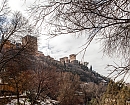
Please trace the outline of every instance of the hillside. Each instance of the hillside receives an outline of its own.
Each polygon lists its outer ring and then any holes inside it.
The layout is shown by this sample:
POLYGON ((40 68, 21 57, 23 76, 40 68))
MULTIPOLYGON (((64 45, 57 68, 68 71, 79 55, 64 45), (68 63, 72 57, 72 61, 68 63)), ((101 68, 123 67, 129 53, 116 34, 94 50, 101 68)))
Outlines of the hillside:
MULTIPOLYGON (((8 55, 11 59, 13 56, 17 56, 13 58, 15 59, 18 63, 19 61, 20 67, 21 65, 20 69, 29 70, 41 69, 42 68, 42 69, 46 68, 53 67, 58 71, 67 72, 71 72, 80 76, 80 80, 84 82, 89 82, 98 83, 96 84, 103 82, 103 83, 107 83, 109 80, 109 79, 94 71, 91 66, 90 68, 86 65, 88 65, 88 62, 84 62, 80 63, 76 58, 76 54, 73 54, 69 55, 69 58, 67 57, 60 58, 60 61, 56 60, 53 58, 49 56, 45 56, 42 52, 38 51, 37 38, 33 36, 28 35, 22 38, 22 43, 12 43, 12 42, 8 40, 3 47, 1 55, 6 55, 8 58, 8 55), (20 51, 21 50, 19 49, 23 50, 23 51, 20 51), (19 51, 21 52, 19 54, 19 51), (24 50, 22 49, 24 48, 24 50), (41 68, 39 68, 40 66, 41 68)), ((14 60, 12 59, 13 60, 9 62, 14 62, 14 60)), ((6 60, 6 56, 4 59, 6 60)), ((5 66, 6 68, 6 65, 5 66)))
POLYGON ((41 54, 36 56, 32 55, 30 56, 32 63, 33 66, 32 67, 33 70, 35 64, 35 66, 39 66, 39 64, 45 67, 55 67, 58 72, 70 72, 74 74, 76 74, 80 76, 80 80, 84 82, 91 82, 98 83, 96 84, 103 82, 101 83, 106 83, 110 80, 107 77, 103 76, 95 71, 91 69, 93 68, 91 66, 90 68, 85 64, 81 63, 77 60, 74 60, 70 62, 71 61, 67 62, 67 63, 55 60, 52 57, 48 56, 44 56, 44 54, 41 54))

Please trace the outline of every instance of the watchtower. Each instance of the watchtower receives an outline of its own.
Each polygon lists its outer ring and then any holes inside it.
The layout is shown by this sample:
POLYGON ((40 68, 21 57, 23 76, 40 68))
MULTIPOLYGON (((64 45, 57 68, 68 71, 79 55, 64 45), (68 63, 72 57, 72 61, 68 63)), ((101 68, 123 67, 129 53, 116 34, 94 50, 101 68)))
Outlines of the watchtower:
POLYGON ((69 63, 68 57, 64 57, 64 61, 65 63, 69 63))
POLYGON ((36 53, 38 50, 37 42, 37 38, 33 36, 28 35, 22 38, 22 45, 25 46, 25 47, 28 51, 32 53, 36 53))
POLYGON ((73 61, 76 60, 76 54, 71 54, 70 56, 69 54, 70 60, 71 63, 73 61))
POLYGON ((60 58, 60 61, 63 65, 65 63, 64 58, 60 58))

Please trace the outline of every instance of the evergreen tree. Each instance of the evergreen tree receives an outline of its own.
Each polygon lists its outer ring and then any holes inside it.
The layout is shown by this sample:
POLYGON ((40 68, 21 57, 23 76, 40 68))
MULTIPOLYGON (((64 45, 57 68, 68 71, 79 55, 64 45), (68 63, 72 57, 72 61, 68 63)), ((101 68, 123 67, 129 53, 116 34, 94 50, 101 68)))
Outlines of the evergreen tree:
POLYGON ((126 101, 130 98, 130 90, 125 84, 125 83, 120 81, 116 82, 115 82, 111 80, 109 84, 108 85, 107 90, 104 94, 103 98, 102 99, 102 103, 108 105, 126 105, 126 101))
POLYGON ((92 64, 90 67, 90 71, 92 71, 92 64))

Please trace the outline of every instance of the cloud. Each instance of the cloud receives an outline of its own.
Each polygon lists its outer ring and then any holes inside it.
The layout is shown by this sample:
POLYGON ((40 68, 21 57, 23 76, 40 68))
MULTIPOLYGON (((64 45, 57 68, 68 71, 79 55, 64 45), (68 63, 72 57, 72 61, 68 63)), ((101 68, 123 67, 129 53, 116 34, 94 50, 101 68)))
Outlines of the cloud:
MULTIPOLYGON (((59 60, 59 58, 67 56, 68 58, 70 54, 76 54, 86 46, 81 47, 86 41, 87 38, 84 36, 82 36, 78 38, 75 37, 70 35, 60 35, 62 36, 58 36, 48 40, 45 40, 43 41, 44 38, 41 38, 42 42, 45 42, 43 43, 39 42, 42 44, 39 46, 47 46, 42 49, 40 49, 45 55, 49 54, 49 55, 58 60, 59 60)), ((84 59, 82 59, 83 55, 83 52, 77 55, 77 60, 87 62, 85 61, 89 62, 89 66, 91 65, 93 66, 93 70, 94 70, 99 73, 103 75, 108 76, 109 73, 108 68, 106 68, 108 64, 114 64, 114 62, 117 62, 118 65, 120 63, 118 59, 114 58, 111 58, 107 56, 104 56, 102 51, 101 50, 101 44, 95 40, 88 46, 88 48, 86 50, 85 54, 84 59)))

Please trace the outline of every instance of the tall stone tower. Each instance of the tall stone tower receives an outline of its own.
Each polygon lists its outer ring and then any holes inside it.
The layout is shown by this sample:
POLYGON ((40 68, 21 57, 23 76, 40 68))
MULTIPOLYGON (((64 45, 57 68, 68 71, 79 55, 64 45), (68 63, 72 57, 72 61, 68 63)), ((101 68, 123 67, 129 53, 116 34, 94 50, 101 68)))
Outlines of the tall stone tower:
POLYGON ((35 53, 38 51, 37 40, 37 38, 33 36, 28 35, 22 38, 22 45, 25 46, 26 50, 29 51, 29 52, 34 54, 35 53))
POLYGON ((64 59, 65 63, 69 63, 68 57, 64 57, 64 59))
POLYGON ((64 58, 60 58, 60 61, 63 65, 65 63, 64 58))
POLYGON ((70 56, 69 54, 70 60, 71 63, 73 61, 76 60, 76 54, 71 54, 70 56))

